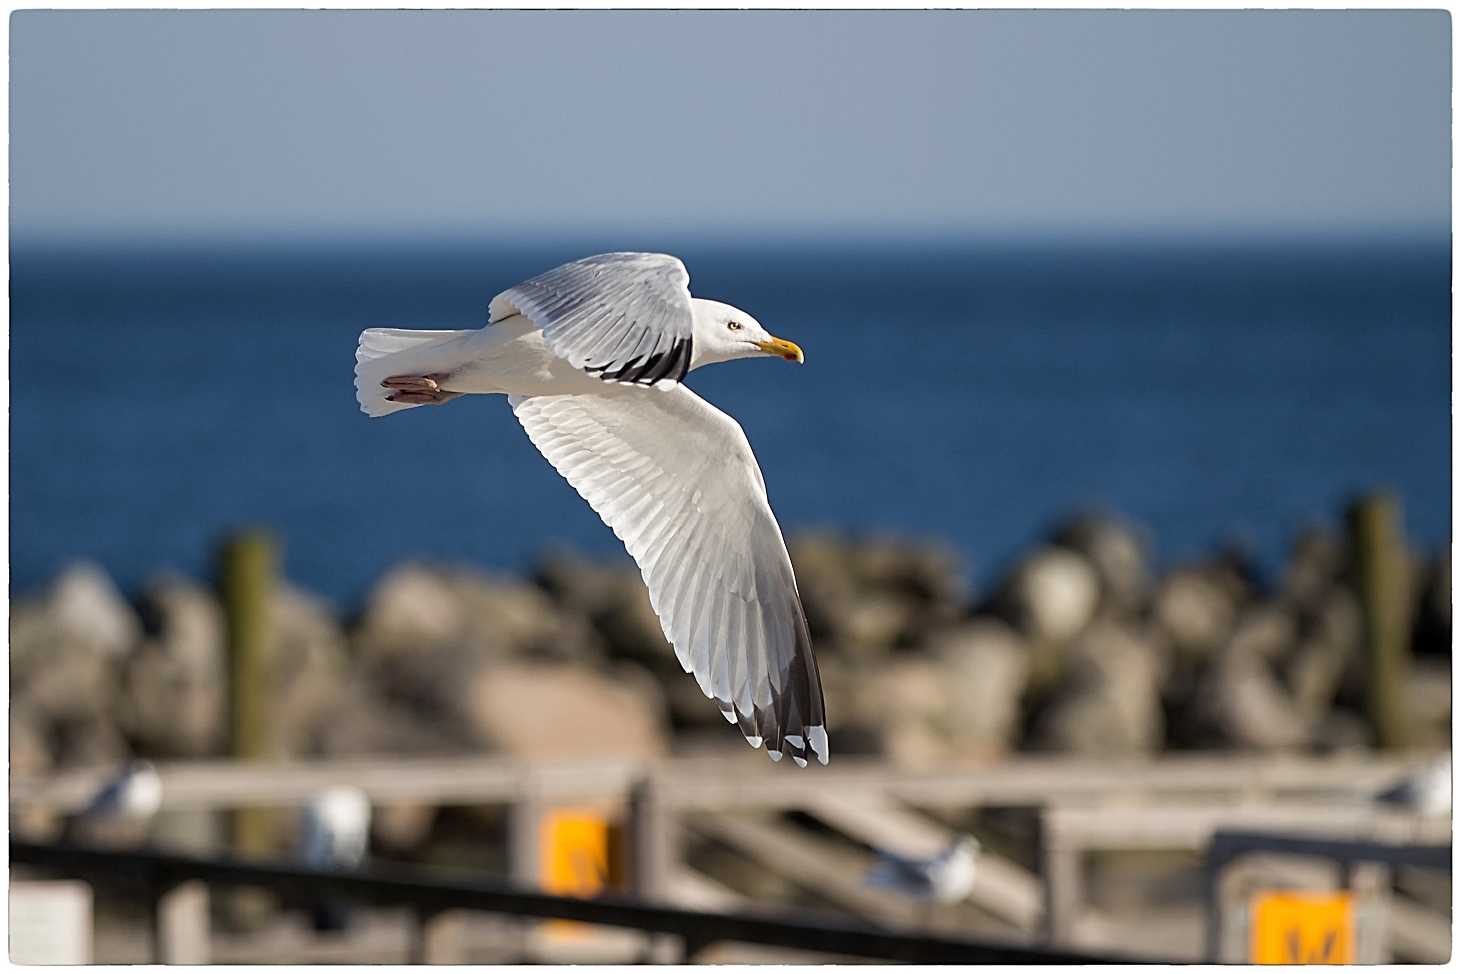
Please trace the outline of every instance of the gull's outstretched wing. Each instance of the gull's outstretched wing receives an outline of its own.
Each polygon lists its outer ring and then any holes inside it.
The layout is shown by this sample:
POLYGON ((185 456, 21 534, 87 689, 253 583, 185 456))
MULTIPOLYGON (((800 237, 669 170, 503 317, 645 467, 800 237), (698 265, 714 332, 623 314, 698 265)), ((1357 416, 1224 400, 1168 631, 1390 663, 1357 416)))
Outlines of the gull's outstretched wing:
POLYGON ((655 610, 681 664, 755 747, 764 743, 774 759, 788 752, 800 766, 810 751, 824 764, 828 757, 821 684, 788 553, 769 505, 760 471, 740 425, 688 389, 680 385, 657 391, 612 386, 602 394, 508 398, 533 443, 617 534, 640 567, 655 610))
POLYGON ((692 314, 687 271, 682 263, 670 255, 648 253, 610 253, 570 262, 502 292, 490 303, 489 314, 494 323, 519 311, 543 330, 546 343, 557 356, 606 381, 644 385, 677 383, 689 369, 692 346, 692 314))

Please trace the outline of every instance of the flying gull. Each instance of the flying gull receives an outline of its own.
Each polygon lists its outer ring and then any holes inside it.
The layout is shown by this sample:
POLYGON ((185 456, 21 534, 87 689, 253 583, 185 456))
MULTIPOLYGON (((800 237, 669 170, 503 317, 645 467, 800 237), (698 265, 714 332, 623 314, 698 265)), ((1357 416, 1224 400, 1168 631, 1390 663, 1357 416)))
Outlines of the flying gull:
POLYGON ((820 678, 788 554, 751 447, 738 423, 682 385, 687 372, 706 364, 765 354, 802 362, 797 345, 771 336, 753 317, 729 305, 690 296, 686 267, 672 255, 614 252, 571 262, 503 291, 489 303, 489 325, 481 330, 435 331, 375 328, 362 332, 356 354, 356 398, 369 416, 448 401, 466 393, 503 393, 532 442, 616 533, 640 568, 654 609, 681 665, 752 745, 805 766, 809 750, 825 765, 828 759, 820 678))

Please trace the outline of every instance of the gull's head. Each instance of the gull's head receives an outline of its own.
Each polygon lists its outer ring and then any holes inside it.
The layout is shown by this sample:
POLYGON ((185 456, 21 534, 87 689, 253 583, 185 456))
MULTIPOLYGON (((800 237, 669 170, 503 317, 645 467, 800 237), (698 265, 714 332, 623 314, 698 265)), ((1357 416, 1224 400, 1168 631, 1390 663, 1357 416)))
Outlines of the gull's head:
POLYGON ((706 299, 692 298, 693 320, 693 352, 691 369, 710 363, 755 356, 772 355, 791 361, 801 362, 805 359, 800 348, 792 342, 773 337, 750 315, 732 306, 706 299))

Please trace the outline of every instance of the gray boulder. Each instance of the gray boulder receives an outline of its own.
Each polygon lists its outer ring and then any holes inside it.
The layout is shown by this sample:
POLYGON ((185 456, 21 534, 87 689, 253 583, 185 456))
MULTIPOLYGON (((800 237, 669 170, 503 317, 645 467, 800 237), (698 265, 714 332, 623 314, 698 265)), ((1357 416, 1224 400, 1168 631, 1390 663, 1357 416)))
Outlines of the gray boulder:
POLYGON ((1203 689, 1201 698, 1207 709, 1209 718, 1220 731, 1225 743, 1235 747, 1268 750, 1299 748, 1309 741, 1309 724, 1272 670, 1263 660, 1248 656, 1226 656, 1217 664, 1203 689))
POLYGON ((467 628, 466 612, 448 581, 437 572, 420 565, 406 564, 392 569, 374 587, 367 598, 364 610, 356 627, 354 640, 356 654, 367 663, 386 657, 443 648, 459 644, 464 638, 467 628))
POLYGON ((60 643, 47 661, 26 668, 23 681, 12 683, 12 702, 27 707, 48 725, 113 719, 118 671, 117 661, 73 644, 60 643))
POLYGON ((404 703, 384 698, 362 679, 346 675, 328 719, 318 725, 310 752, 325 757, 353 757, 375 755, 413 756, 462 754, 470 752, 472 748, 442 714, 413 708, 404 703))
POLYGON ((50 770, 53 762, 48 742, 44 723, 26 707, 21 705, 12 705, 9 714, 9 753, 11 774, 25 776, 38 775, 50 770))
POLYGON ((883 755, 897 765, 910 768, 926 767, 947 761, 956 752, 947 732, 951 688, 946 669, 936 660, 912 654, 902 654, 870 666, 867 680, 859 689, 861 713, 875 715, 868 722, 879 729, 883 755))
POLYGON ((1140 529, 1109 516, 1085 515, 1076 518, 1056 535, 1056 543, 1085 555, 1096 568, 1100 577, 1104 610, 1115 615, 1131 615, 1140 611, 1146 601, 1151 584, 1151 578, 1147 557, 1148 544, 1140 529))
POLYGON ((679 671, 674 649, 664 634, 662 625, 651 604, 648 590, 637 571, 627 570, 621 573, 613 598, 593 619, 605 639, 610 656, 639 662, 657 672, 672 674, 679 671))
POLYGON ((1310 733, 1310 746, 1321 752, 1362 751, 1374 747, 1373 732, 1369 721, 1362 715, 1346 708, 1338 707, 1328 710, 1310 733))
POLYGON ((1286 602, 1304 609, 1315 607, 1322 603, 1346 570, 1346 553, 1338 542, 1320 529, 1311 527, 1304 530, 1295 539, 1283 577, 1281 593, 1286 602))
POLYGON ((1353 665, 1359 650, 1362 622, 1358 601, 1345 586, 1330 588, 1327 598, 1306 621, 1303 633, 1284 666, 1285 681, 1299 713, 1312 725, 1316 726, 1336 700, 1348 667, 1353 665))
POLYGON ((599 659, 602 645, 580 614, 562 611, 542 588, 513 579, 493 577, 469 567, 434 568, 421 565, 403 565, 391 571, 372 591, 355 631, 356 652, 368 665, 388 658, 462 648, 483 659, 505 659, 528 655, 562 661, 585 662, 599 659))
POLYGON ((126 762, 133 754, 111 716, 59 721, 51 727, 51 738, 55 744, 55 764, 62 768, 113 765, 126 762))
POLYGON ((488 575, 468 567, 458 567, 445 572, 444 576, 464 613, 466 644, 486 657, 501 658, 528 656, 560 662, 590 663, 600 661, 602 647, 585 620, 577 614, 561 612, 550 597, 541 587, 514 579, 488 575))
POLYGON ((963 582, 956 571, 954 557, 939 547, 880 539, 854 541, 828 534, 807 534, 793 540, 789 548, 812 635, 820 653, 870 661, 886 657, 896 648, 917 646, 930 635, 958 621, 963 582))
POLYGON ((453 712, 473 736, 478 745, 506 755, 528 759, 606 757, 640 759, 659 757, 668 753, 667 714, 652 682, 619 680, 578 667, 538 663, 513 662, 485 665, 462 674, 452 704, 453 712))
MULTIPOLYGON (((25 777, 44 774, 52 770, 54 761, 44 725, 36 716, 21 706, 12 706, 9 715, 9 744, 10 774, 14 777, 25 777)), ((14 836, 30 841, 49 842, 59 838, 64 822, 57 810, 46 806, 26 805, 12 805, 10 823, 14 836)))
POLYGON ((11 704, 24 704, 43 726, 91 724, 113 720, 119 663, 136 645, 142 632, 139 620, 103 571, 89 563, 75 563, 64 570, 42 596, 18 599, 12 605, 10 625, 11 704))
POLYGON ((1296 629, 1288 612, 1278 604, 1245 610, 1217 658, 1203 672, 1186 717, 1195 744, 1266 750, 1299 748, 1309 742, 1314 721, 1305 715, 1279 676, 1274 660, 1284 656, 1292 645, 1296 629))
POLYGON ((130 652, 140 638, 141 628, 137 615, 119 593, 109 576, 100 567, 88 562, 77 562, 67 567, 54 581, 48 596, 49 609, 62 639, 69 644, 107 658, 118 658, 130 652))
POLYGON ((164 757, 201 757, 220 753, 227 741, 228 688, 227 635, 223 611, 213 593, 179 576, 165 576, 153 584, 144 598, 143 611, 156 635, 147 639, 127 660, 123 671, 118 713, 120 728, 147 754, 164 757))
POLYGON ((1180 661, 1199 662, 1212 658, 1228 638, 1237 615, 1237 605, 1230 591, 1208 572, 1193 568, 1175 570, 1162 580, 1153 597, 1150 614, 1180 661))
POLYGON ((1452 677, 1450 661, 1421 656, 1414 663, 1410 674, 1408 697, 1414 730, 1413 735, 1416 746, 1440 750, 1449 746, 1451 739, 1452 709, 1452 677))
POLYGON ((1293 646, 1297 635, 1297 621, 1289 608, 1279 602, 1249 607, 1241 613, 1233 629, 1225 652, 1231 655, 1256 658, 1272 663, 1284 657, 1293 646))
POLYGON ((1116 756, 1151 753, 1161 749, 1164 739, 1164 720, 1159 690, 1167 670, 1166 652, 1160 642, 1147 632, 1104 618, 1088 628, 1072 646, 1067 670, 1058 688, 1041 709, 1034 722, 1030 744, 1033 749, 1094 756, 1116 756))
POLYGON ((1030 682, 1036 694, 1046 692, 1058 682, 1067 665, 1067 651, 1073 641, 1094 618, 1100 601, 1101 583, 1095 565, 1085 556, 1065 547, 1047 546, 1037 550, 1016 566, 996 597, 994 604, 1000 615, 1011 621, 1031 646, 1030 682))
POLYGON ((993 617, 981 617, 937 636, 928 647, 929 653, 945 670, 947 699, 941 722, 956 751, 996 754, 1006 751, 1018 742, 1021 717, 1021 701, 1029 679, 1031 653, 1016 631, 993 617))
POLYGON ((276 585, 270 607, 274 638, 272 714, 274 752, 281 757, 300 756, 315 752, 320 735, 337 712, 349 660, 349 645, 335 614, 325 602, 282 580, 276 585))
POLYGON ((799 589, 815 644, 823 654, 845 655, 852 659, 869 660, 886 655, 893 649, 908 619, 911 603, 888 593, 868 589, 859 577, 851 544, 833 535, 806 535, 793 540, 790 550, 799 589))

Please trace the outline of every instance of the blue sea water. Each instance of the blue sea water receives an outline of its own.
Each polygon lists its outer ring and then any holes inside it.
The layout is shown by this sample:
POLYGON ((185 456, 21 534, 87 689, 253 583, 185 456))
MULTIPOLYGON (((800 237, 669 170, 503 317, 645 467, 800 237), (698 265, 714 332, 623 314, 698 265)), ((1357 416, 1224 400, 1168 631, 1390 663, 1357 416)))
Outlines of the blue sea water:
MULTIPOLYGON (((1450 257, 1448 245, 1331 243, 804 247, 680 245, 696 294, 732 302, 807 351, 803 367, 768 358, 696 371, 688 384, 741 421, 761 462, 773 506, 787 534, 822 528, 939 540, 954 548, 976 590, 992 583, 1015 555, 1079 507, 1101 507, 1146 527, 1159 565, 1207 554, 1226 542, 1246 545, 1271 575, 1305 523, 1336 525, 1355 492, 1384 486, 1402 497, 1411 542, 1433 549, 1450 538, 1450 257)), ((11 265, 10 563, 12 592, 36 588, 74 557, 97 560, 131 593, 161 568, 211 578, 218 541, 236 526, 267 525, 282 539, 289 578, 350 607, 392 563, 416 556, 521 571, 554 544, 627 560, 618 541, 527 441, 502 397, 469 397, 372 421, 359 412, 351 388, 355 336, 364 327, 477 328, 497 291, 560 262, 608 247, 384 246, 17 249, 11 265)))

